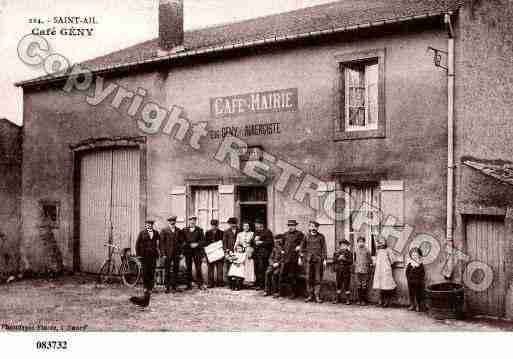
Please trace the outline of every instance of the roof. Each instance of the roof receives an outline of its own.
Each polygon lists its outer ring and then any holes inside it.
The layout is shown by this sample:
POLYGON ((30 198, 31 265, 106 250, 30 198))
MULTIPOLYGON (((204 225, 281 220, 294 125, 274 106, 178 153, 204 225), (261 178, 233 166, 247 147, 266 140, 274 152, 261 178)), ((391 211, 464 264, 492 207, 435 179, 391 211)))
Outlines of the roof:
MULTIPOLYGON (((292 40, 303 37, 316 36, 338 32, 348 31, 429 17, 439 16, 450 11, 455 11, 464 4, 465 0, 344 0, 335 2, 229 24, 215 26, 184 32, 184 51, 176 53, 164 53, 159 50, 159 38, 154 39, 86 61, 81 63, 94 72, 113 70, 131 65, 175 58, 181 58, 211 51, 222 51, 232 49, 236 47, 246 47, 271 42, 292 40)), ((48 80, 55 80, 55 77, 45 76, 22 82, 15 84, 19 86, 37 85, 48 80)))
POLYGON ((464 160, 463 163, 470 167, 475 169, 484 174, 492 177, 498 180, 507 184, 513 185, 513 163, 501 161, 501 162, 482 161, 474 160, 464 160))

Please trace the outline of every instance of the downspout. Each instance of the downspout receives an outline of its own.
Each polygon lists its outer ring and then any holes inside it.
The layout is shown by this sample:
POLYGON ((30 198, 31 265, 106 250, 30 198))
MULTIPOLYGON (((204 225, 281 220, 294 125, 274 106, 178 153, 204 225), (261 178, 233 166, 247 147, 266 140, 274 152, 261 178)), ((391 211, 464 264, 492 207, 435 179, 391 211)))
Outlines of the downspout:
MULTIPOLYGON (((444 19, 446 25, 448 30, 448 62, 447 66, 448 70, 447 81, 448 81, 447 104, 448 147, 447 168, 447 212, 446 235, 446 243, 447 251, 451 254, 454 247, 453 237, 454 227, 454 146, 454 107, 455 77, 454 41, 454 33, 451 18, 452 13, 446 13, 444 19)), ((446 278, 450 278, 454 268, 454 263, 452 259, 453 255, 450 255, 449 266, 450 270, 445 274, 446 278)))

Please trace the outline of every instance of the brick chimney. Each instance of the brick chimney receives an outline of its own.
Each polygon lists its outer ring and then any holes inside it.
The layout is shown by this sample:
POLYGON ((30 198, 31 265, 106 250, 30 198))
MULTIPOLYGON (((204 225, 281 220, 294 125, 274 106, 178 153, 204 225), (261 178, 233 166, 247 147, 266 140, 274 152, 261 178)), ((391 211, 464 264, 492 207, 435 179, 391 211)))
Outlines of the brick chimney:
POLYGON ((179 51, 183 50, 184 33, 183 26, 183 0, 159 0, 159 46, 162 51, 179 51))

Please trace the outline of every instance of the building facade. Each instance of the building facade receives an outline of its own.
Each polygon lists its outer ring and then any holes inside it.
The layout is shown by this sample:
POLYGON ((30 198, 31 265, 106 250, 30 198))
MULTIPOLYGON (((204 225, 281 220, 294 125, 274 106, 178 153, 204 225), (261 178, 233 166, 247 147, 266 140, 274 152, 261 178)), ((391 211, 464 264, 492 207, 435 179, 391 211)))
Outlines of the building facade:
MULTIPOLYGON (((219 219, 223 227, 232 215, 251 222, 262 218, 274 233, 285 232, 287 219, 296 219, 304 231, 310 219, 317 219, 328 242, 329 257, 342 237, 354 243, 357 236, 365 236, 369 249, 374 252, 377 238, 385 232, 391 248, 399 248, 394 274, 399 286, 397 301, 404 304, 407 300, 404 266, 405 243, 424 234, 443 246, 445 242, 447 163, 447 74, 435 66, 429 47, 447 51, 446 13, 454 17, 462 3, 457 1, 397 2, 383 4, 377 1, 339 2, 268 17, 189 32, 171 41, 155 40, 84 63, 95 73, 90 86, 80 86, 81 80, 52 77, 24 82, 24 121, 22 218, 23 244, 31 267, 36 270, 42 266, 39 241, 43 206, 51 207, 51 227, 68 269, 95 273, 107 255, 104 245, 111 238, 117 246, 132 246, 145 217, 155 218, 160 228, 171 213, 178 216, 179 226, 185 226, 188 216, 195 213, 204 228, 213 217, 219 219)), ((429 283, 443 281, 444 251, 427 265, 429 283)), ((180 15, 179 2, 163 1, 160 10, 180 15)))
POLYGON ((2 204, 0 208, 0 281, 17 272, 20 259, 19 247, 20 239, 20 223, 21 177, 21 163, 22 159, 21 152, 21 128, 6 119, 0 119, 0 171, 2 175, 0 178, 0 200, 2 204))

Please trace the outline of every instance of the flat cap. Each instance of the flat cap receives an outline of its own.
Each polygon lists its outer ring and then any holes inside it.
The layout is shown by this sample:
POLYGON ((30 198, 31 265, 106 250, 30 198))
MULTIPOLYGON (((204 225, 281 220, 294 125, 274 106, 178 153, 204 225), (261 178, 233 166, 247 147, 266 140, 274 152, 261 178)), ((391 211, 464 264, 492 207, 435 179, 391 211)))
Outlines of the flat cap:
POLYGON ((177 216, 172 216, 168 218, 167 221, 170 222, 176 222, 177 220, 177 216))
POLYGON ((212 219, 210 222, 211 225, 217 226, 219 223, 220 222, 216 219, 212 219))
POLYGON ((344 239, 340 241, 340 244, 346 245, 350 245, 350 242, 348 240, 344 239))
POLYGON ((313 220, 312 220, 310 221, 309 222, 309 223, 314 225, 315 227, 319 227, 320 225, 317 221, 313 220))
POLYGON ((151 219, 146 219, 145 222, 147 224, 151 224, 152 226, 155 222, 155 220, 151 219))
POLYGON ((189 220, 195 220, 198 218, 194 215, 193 215, 189 217, 189 220))
POLYGON ((227 223, 232 224, 238 224, 238 222, 237 218, 233 217, 230 217, 227 222, 227 223))

